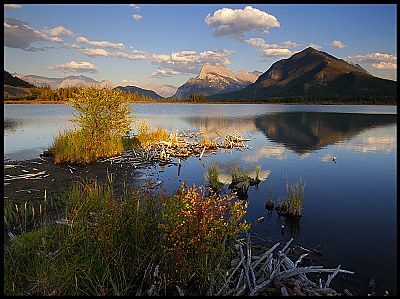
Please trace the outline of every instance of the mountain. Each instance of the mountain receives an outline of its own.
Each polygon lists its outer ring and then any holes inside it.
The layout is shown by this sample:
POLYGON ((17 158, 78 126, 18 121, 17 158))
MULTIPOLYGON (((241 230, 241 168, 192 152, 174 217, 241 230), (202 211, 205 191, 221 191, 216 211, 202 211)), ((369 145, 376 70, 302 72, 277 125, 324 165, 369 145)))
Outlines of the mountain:
POLYGON ((82 87, 86 87, 94 84, 102 86, 108 85, 109 87, 113 87, 116 85, 109 81, 104 80, 99 82, 91 78, 87 77, 83 75, 74 75, 68 76, 64 78, 56 78, 46 77, 35 75, 24 75, 15 73, 14 76, 15 76, 36 86, 41 87, 50 86, 51 89, 61 88, 69 86, 82 87))
POLYGON ((156 93, 164 98, 166 98, 170 97, 175 94, 178 88, 178 87, 171 85, 167 84, 161 85, 149 84, 146 84, 139 86, 144 89, 152 90, 156 93))
POLYGON ((164 98, 162 97, 153 91, 151 90, 144 89, 134 86, 124 86, 126 87, 120 86, 118 86, 113 89, 119 89, 126 93, 131 92, 129 93, 133 94, 136 92, 138 92, 138 94, 141 98, 144 95, 153 99, 160 99, 164 98))
POLYGON ((304 50, 293 55, 289 58, 280 60, 275 63, 253 83, 240 90, 211 96, 206 98, 217 101, 229 101, 233 100, 248 101, 254 100, 264 101, 270 98, 297 98, 309 100, 322 99, 338 100, 364 98, 370 99, 375 97, 382 98, 388 98, 392 101, 396 101, 397 93, 397 82, 373 76, 360 66, 355 64, 346 62, 327 53, 309 47, 304 50))
POLYGON ((34 87, 33 85, 26 81, 12 75, 8 72, 4 70, 4 85, 6 85, 18 87, 25 87, 29 88, 30 87, 34 87))
POLYGON ((228 68, 220 64, 213 65, 207 64, 202 67, 198 76, 194 78, 190 78, 186 83, 179 87, 175 94, 171 97, 176 98, 185 98, 193 94, 203 93, 205 95, 210 95, 237 90, 238 90, 256 81, 259 74, 256 72, 250 73, 240 69, 238 72, 234 72, 228 68))

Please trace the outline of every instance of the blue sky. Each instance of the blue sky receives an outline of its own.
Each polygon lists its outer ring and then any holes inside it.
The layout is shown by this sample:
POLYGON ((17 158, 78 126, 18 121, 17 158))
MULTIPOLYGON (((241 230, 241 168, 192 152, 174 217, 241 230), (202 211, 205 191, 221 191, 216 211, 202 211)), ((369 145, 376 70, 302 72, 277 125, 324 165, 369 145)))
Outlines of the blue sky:
POLYGON ((286 58, 310 46, 339 58, 359 64, 372 74, 379 77, 396 80, 397 60, 396 4, 183 4, 43 4, 32 4, 10 5, 4 4, 4 69, 10 72, 51 77, 64 77, 68 75, 85 75, 98 81, 107 80, 119 85, 132 85, 141 86, 170 84, 179 87, 191 77, 197 76, 202 65, 220 63, 235 71, 242 69, 250 72, 256 70, 264 72, 276 61, 286 58))

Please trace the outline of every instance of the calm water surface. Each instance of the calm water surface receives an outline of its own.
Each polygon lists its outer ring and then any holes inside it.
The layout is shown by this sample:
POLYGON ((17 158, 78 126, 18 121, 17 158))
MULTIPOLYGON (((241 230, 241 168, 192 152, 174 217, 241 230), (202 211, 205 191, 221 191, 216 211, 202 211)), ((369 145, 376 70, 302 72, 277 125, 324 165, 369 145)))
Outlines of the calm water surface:
MULTIPOLYGON (((293 244, 313 248, 317 246, 323 252, 323 256, 313 256, 312 264, 333 268, 341 265, 342 269, 354 271, 354 275, 343 275, 334 279, 331 286, 343 289, 342 284, 355 294, 366 295, 370 278, 375 278, 379 293, 388 290, 391 296, 397 293, 397 108, 392 106, 341 106, 248 104, 244 105, 156 104, 134 104, 131 112, 139 119, 144 119, 153 128, 162 127, 171 132, 175 130, 189 132, 203 131, 211 140, 217 137, 216 131, 222 136, 236 130, 251 141, 246 144, 252 149, 243 151, 229 150, 202 157, 206 169, 195 156, 183 162, 180 170, 176 166, 143 170, 144 175, 154 180, 161 180, 170 194, 184 181, 198 185, 208 183, 205 177, 209 164, 218 163, 222 177, 229 177, 232 167, 246 168, 248 173, 253 171, 258 164, 264 172, 270 171, 268 178, 257 186, 250 187, 248 194, 249 207, 246 219, 252 223, 251 234, 262 244, 270 245, 269 240, 283 244, 293 237, 293 244), (264 208, 271 187, 276 203, 279 197, 284 197, 286 178, 292 185, 301 178, 306 187, 301 220, 296 223, 287 223, 285 217, 278 217, 276 212, 270 213, 264 208), (264 222, 256 223, 256 219, 261 216, 265 217, 264 222), (337 157, 336 163, 332 161, 333 156, 337 157)), ((4 158, 13 160, 34 158, 50 146, 57 133, 72 126, 71 119, 73 109, 65 105, 13 105, 4 105, 4 118, 14 120, 14 125, 4 131, 4 158)), ((227 184, 224 191, 228 192, 227 184)))

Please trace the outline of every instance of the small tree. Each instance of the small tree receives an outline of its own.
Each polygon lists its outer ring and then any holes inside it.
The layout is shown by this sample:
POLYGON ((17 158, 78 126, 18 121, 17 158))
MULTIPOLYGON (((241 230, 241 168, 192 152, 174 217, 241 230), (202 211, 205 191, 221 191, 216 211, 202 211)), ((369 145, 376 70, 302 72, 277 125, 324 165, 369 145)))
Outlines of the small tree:
POLYGON ((131 111, 128 98, 123 96, 121 90, 117 89, 111 90, 107 88, 100 88, 93 85, 91 87, 82 89, 73 95, 69 104, 79 112, 72 121, 77 122, 83 131, 88 137, 92 138, 93 142, 100 142, 106 138, 111 137, 121 137, 129 130, 134 117, 129 115, 131 111))
POLYGON ((73 113, 75 118, 71 120, 77 123, 80 128, 74 131, 68 131, 60 134, 56 138, 53 146, 55 158, 55 163, 71 163, 86 164, 95 161, 101 157, 108 157, 116 155, 123 151, 123 145, 122 138, 130 128, 133 118, 130 114, 131 110, 128 97, 122 95, 122 91, 116 89, 102 88, 94 85, 90 87, 79 89, 77 93, 73 93, 70 101, 70 105, 77 110, 77 114, 73 113))

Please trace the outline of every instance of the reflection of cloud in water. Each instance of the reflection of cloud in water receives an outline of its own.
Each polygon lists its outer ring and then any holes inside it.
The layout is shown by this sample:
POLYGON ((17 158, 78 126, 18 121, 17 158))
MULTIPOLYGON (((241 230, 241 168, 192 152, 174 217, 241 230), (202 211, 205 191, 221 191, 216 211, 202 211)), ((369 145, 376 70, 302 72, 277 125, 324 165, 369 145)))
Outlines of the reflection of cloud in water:
POLYGON ((321 157, 321 161, 327 163, 327 162, 331 162, 333 157, 331 153, 327 153, 325 154, 321 157))
POLYGON ((352 140, 349 142, 337 144, 337 148, 349 150, 353 150, 364 153, 381 151, 389 153, 396 149, 396 136, 384 135, 386 136, 366 136, 362 138, 352 140))
POLYGON ((285 147, 282 147, 278 146, 280 147, 263 147, 257 150, 251 151, 253 152, 249 155, 243 158, 244 161, 249 162, 256 162, 263 158, 274 158, 278 160, 286 160, 287 158, 287 154, 286 156, 287 150, 286 151, 285 147))
POLYGON ((311 153, 309 152, 307 153, 303 153, 299 154, 299 158, 302 160, 304 160, 311 156, 311 153))
MULTIPOLYGON (((218 177, 220 182, 224 184, 230 184, 232 181, 232 177, 231 173, 221 172, 220 172, 218 177)), ((260 170, 258 177, 261 181, 263 181, 267 179, 271 172, 270 170, 260 170)), ((256 171, 247 171, 246 169, 246 173, 249 177, 253 178, 256 178, 256 171)), ((240 177, 243 173, 241 171, 241 169, 239 169, 239 175, 240 177)))

